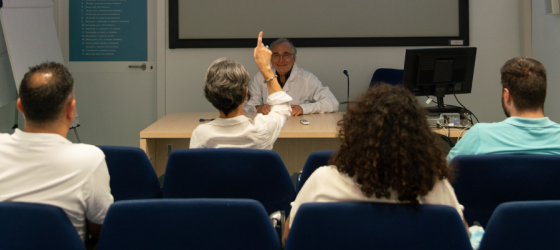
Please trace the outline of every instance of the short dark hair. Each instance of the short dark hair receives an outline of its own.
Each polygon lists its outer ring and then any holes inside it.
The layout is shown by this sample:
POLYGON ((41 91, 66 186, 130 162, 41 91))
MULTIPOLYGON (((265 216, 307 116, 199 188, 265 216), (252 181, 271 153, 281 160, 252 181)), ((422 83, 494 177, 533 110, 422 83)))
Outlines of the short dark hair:
POLYGON ((35 123, 49 123, 58 120, 61 116, 66 103, 73 94, 74 86, 74 81, 72 76, 64 65, 54 62, 46 62, 31 68, 25 75, 20 85, 19 94, 24 111, 26 120, 35 123), (45 73, 51 73, 51 77, 39 82, 33 77, 37 74, 42 74, 45 73))
POLYGON ((516 109, 521 111, 532 110, 536 110, 544 107, 547 88, 546 68, 536 59, 516 57, 507 61, 501 68, 501 81, 503 88, 507 88, 512 97, 516 109))
POLYGON ((391 189, 395 192, 399 201, 412 203, 418 206, 420 197, 425 196, 434 186, 437 180, 447 178, 452 181, 453 173, 448 167, 445 156, 436 143, 435 136, 431 131, 425 117, 425 111, 411 92, 402 86, 393 86, 383 83, 369 89, 366 93, 361 96, 349 107, 342 126, 339 132, 341 143, 340 149, 330 159, 329 164, 336 165, 339 172, 344 173, 351 177, 366 197, 391 198, 391 189))
POLYGON ((205 78, 205 86, 204 90, 206 99, 216 108, 221 111, 226 115, 237 108, 244 102, 247 97, 245 93, 250 83, 250 76, 246 69, 239 63, 225 58, 220 58, 213 62, 208 69, 205 78))

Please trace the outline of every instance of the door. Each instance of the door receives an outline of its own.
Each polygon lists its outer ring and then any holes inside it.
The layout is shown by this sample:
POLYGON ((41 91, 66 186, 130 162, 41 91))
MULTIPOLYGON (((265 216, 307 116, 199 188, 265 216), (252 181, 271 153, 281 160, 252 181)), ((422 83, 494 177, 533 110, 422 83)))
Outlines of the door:
MULTIPOLYGON (((154 122, 157 115, 157 25, 157 5, 160 0, 147 0, 147 61, 69 61, 70 37, 69 33, 70 29, 69 0, 55 0, 55 14, 61 47, 66 65, 74 77, 76 100, 79 113, 80 126, 77 130, 80 138, 83 143, 99 145, 139 146, 139 132, 154 122), (145 71, 141 68, 132 68, 128 66, 140 66, 146 64, 145 71)), ((75 142, 74 134, 70 132, 68 138, 75 142)))

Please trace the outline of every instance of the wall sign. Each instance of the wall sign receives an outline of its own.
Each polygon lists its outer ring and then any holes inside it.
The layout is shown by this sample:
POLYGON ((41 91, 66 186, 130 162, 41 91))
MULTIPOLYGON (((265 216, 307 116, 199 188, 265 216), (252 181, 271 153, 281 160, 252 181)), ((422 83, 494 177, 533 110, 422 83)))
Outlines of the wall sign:
POLYGON ((73 0, 69 2, 70 33, 69 37, 70 61, 147 61, 147 0, 73 0))

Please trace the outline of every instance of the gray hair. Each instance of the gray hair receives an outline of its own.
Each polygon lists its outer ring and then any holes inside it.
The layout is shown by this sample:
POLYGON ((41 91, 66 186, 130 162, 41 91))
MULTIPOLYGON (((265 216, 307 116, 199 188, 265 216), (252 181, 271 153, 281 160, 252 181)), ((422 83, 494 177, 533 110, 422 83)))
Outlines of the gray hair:
POLYGON ((291 47, 293 51, 294 55, 297 55, 297 50, 296 48, 288 39, 284 38, 279 38, 270 44, 270 48, 271 50, 278 45, 282 43, 288 43, 291 47))
POLYGON ((204 90, 206 99, 216 108, 221 111, 226 115, 237 108, 244 102, 247 97, 245 94, 250 82, 250 76, 247 70, 239 63, 225 58, 221 58, 214 61, 208 68, 205 79, 205 86, 204 90))

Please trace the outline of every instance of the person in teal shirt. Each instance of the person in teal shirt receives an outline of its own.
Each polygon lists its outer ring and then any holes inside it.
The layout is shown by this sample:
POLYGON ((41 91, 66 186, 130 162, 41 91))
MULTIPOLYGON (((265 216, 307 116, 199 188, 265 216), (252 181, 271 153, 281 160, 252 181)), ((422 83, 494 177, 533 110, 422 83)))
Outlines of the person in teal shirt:
POLYGON ((507 117, 505 121, 494 123, 482 123, 474 125, 464 136, 449 153, 447 157, 448 162, 458 155, 504 154, 537 154, 560 155, 560 124, 554 122, 544 115, 544 104, 547 91, 546 70, 542 64, 536 60, 528 58, 514 58, 507 61, 501 69, 502 106, 507 117))

